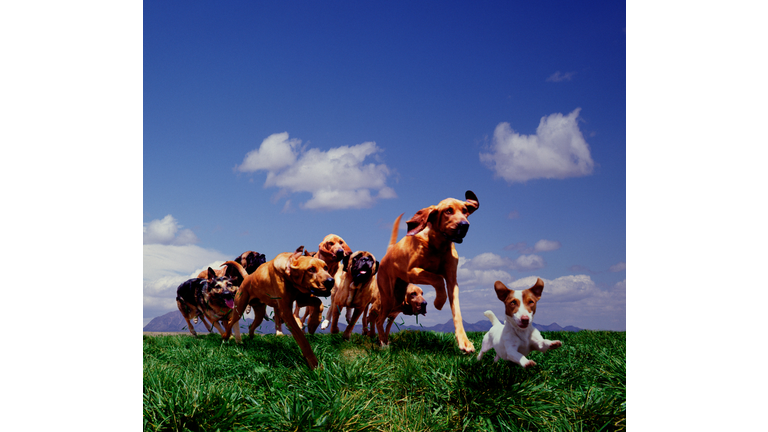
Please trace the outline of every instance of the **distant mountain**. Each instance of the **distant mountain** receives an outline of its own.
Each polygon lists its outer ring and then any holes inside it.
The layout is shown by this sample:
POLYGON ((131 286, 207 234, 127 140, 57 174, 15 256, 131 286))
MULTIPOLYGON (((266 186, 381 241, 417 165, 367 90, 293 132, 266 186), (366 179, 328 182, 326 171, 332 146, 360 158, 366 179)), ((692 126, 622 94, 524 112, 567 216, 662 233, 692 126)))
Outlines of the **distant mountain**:
MULTIPOLYGON (((176 310, 153 319, 143 328, 144 332, 187 332, 187 324, 180 312, 176 310)), ((445 323, 427 327, 418 325, 396 326, 394 323, 390 332, 394 333, 401 330, 430 331, 449 333, 454 333, 454 326, 451 319, 445 323)), ((487 332, 491 327, 490 320, 482 320, 475 323, 464 322, 464 327, 467 332, 487 332)), ((577 332, 582 329, 572 326, 562 327, 556 323, 545 325, 534 323, 534 327, 542 331, 566 331, 577 332)), ((257 333, 266 334, 273 334, 275 329, 274 322, 265 319, 257 330, 257 333)), ((194 327, 197 333, 207 333, 207 330, 201 321, 194 327)), ((241 323, 241 332, 247 333, 247 326, 253 321, 249 318, 245 323, 241 323)), ((345 330, 347 325, 342 315, 339 324, 340 331, 345 330)), ((362 327, 359 323, 355 328, 355 333, 361 333, 362 327)), ((318 328, 317 333, 330 333, 330 327, 324 331, 318 328)), ((287 326, 283 325, 283 333, 290 333, 287 326)))

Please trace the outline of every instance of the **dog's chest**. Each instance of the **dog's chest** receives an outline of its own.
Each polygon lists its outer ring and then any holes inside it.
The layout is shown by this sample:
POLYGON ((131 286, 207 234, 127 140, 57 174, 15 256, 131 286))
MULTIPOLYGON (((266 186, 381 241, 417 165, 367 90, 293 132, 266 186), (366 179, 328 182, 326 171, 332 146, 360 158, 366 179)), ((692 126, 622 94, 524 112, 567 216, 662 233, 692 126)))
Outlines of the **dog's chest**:
POLYGON ((516 351, 524 355, 530 354, 530 344, 532 328, 525 329, 525 330, 516 329, 513 324, 509 323, 509 318, 508 318, 502 334, 502 342, 506 349, 516 351))

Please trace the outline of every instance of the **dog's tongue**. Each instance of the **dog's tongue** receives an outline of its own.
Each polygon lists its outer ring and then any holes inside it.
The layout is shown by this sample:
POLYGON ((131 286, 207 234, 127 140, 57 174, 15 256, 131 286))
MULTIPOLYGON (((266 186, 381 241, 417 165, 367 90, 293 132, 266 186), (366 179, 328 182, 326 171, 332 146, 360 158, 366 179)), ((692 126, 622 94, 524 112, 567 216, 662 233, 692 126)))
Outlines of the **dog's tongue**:
POLYGON ((231 309, 234 308, 234 300, 232 299, 226 299, 225 302, 226 306, 231 309))

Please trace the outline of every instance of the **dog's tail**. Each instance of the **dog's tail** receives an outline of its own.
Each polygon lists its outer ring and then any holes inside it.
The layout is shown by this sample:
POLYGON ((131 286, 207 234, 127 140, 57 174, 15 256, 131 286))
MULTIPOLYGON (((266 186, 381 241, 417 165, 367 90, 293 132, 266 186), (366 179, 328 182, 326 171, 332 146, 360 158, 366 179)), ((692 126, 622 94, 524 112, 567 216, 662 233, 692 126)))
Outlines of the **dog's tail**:
POLYGON ((235 261, 226 261, 220 266, 223 267, 226 265, 228 266, 232 266, 239 271, 243 279, 244 279, 249 275, 246 271, 242 266, 242 265, 235 261))
POLYGON ((493 326, 494 326, 501 323, 497 318, 494 313, 490 310, 487 311, 483 314, 491 321, 492 325, 493 326))
POLYGON ((390 247, 396 243, 398 235, 401 218, 402 218, 403 214, 401 213, 397 218, 393 226, 392 232, 390 240, 388 247, 390 247))

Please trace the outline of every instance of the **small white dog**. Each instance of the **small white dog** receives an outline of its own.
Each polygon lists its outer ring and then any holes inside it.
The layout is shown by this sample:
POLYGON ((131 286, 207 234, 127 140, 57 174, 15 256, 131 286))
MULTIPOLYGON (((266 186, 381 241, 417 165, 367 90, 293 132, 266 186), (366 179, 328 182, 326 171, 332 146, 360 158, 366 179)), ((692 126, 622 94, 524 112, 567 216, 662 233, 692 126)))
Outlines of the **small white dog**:
POLYGON ((538 301, 541 297, 544 285, 541 279, 537 278, 536 284, 529 289, 516 291, 508 289, 501 281, 495 281, 494 288, 498 297, 505 305, 506 322, 502 324, 490 309, 483 314, 492 322, 492 327, 483 338, 482 348, 477 357, 479 361, 485 352, 493 348, 496 353, 495 362, 502 358, 519 364, 525 368, 536 366, 535 362, 524 357, 533 350, 543 352, 562 346, 561 341, 557 340, 553 341, 544 339, 539 331, 533 327, 532 322, 538 301))

